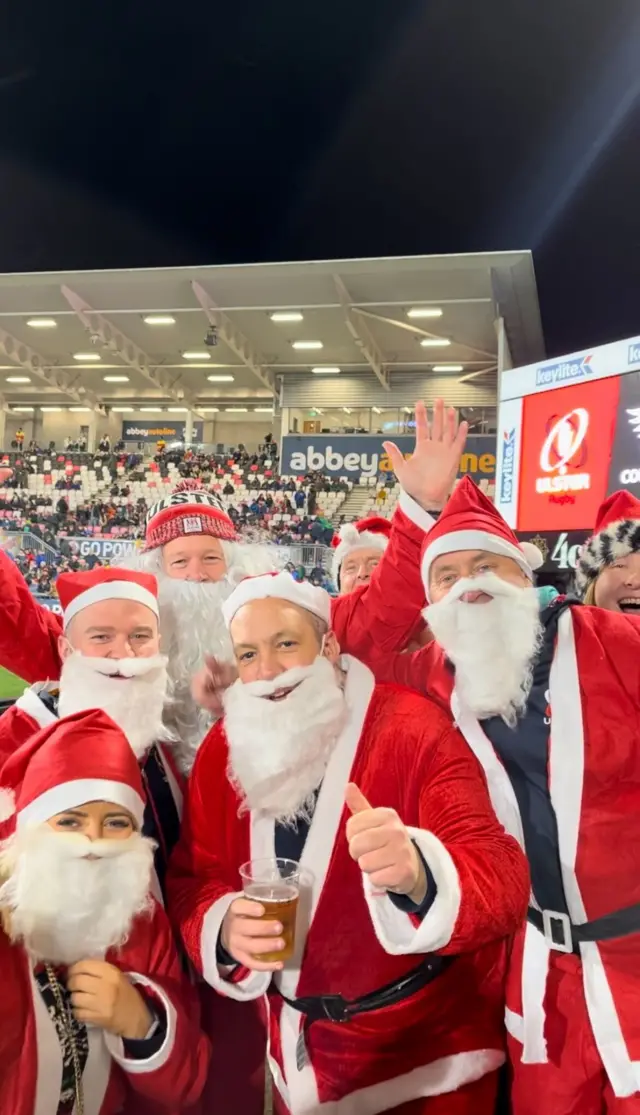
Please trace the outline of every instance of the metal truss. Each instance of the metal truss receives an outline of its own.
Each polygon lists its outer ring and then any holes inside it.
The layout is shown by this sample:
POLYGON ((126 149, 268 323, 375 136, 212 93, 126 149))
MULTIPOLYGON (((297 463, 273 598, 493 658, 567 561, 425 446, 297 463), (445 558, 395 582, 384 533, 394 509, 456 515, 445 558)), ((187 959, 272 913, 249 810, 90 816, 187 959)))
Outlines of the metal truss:
POLYGON ((76 403, 88 406, 104 415, 104 404, 96 394, 82 385, 80 373, 74 374, 52 366, 46 359, 27 344, 20 341, 0 327, 0 353, 43 383, 66 395, 76 403))
POLYGON ((277 392, 277 387, 274 373, 263 356, 256 351, 247 337, 236 327, 232 321, 217 305, 202 285, 196 281, 192 281, 191 285, 195 296, 212 326, 216 329, 220 338, 225 344, 260 381, 275 396, 277 392))
POLYGON ((95 310, 80 296, 64 284, 61 291, 69 304, 91 335, 98 337, 103 345, 132 369, 138 372, 164 395, 184 405, 199 417, 203 417, 195 397, 188 391, 179 385, 179 378, 172 378, 168 371, 153 365, 148 355, 116 327, 101 313, 95 310))
POLYGON ((349 293, 342 280, 338 275, 334 275, 333 280, 343 312, 346 324, 358 348, 385 390, 390 390, 390 382, 383 355, 365 322, 356 318, 349 293))

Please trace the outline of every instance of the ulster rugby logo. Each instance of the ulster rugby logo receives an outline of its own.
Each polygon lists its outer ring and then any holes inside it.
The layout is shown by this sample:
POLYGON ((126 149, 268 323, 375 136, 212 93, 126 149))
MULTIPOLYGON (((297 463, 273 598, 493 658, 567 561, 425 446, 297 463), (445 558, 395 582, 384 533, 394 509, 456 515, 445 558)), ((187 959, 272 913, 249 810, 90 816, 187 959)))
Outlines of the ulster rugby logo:
POLYGON ((568 466, 582 468, 586 460, 586 448, 585 441, 589 426, 589 412, 583 408, 576 408, 553 422, 541 449, 539 462, 540 468, 546 475, 536 479, 536 489, 538 493, 570 492, 588 489, 590 485, 590 475, 586 473, 568 473, 568 466))

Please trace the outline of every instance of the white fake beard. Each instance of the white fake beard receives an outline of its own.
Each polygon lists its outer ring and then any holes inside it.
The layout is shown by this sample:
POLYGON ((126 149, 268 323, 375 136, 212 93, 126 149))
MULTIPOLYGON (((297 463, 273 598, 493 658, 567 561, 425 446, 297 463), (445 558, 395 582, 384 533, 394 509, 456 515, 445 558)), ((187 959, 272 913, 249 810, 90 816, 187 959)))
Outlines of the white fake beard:
POLYGON ((8 929, 11 940, 22 944, 39 961, 70 965, 84 959, 102 958, 109 949, 118 947, 126 941, 135 917, 151 911, 153 902, 150 894, 154 843, 136 833, 125 840, 90 841, 82 835, 53 832, 47 825, 20 832, 5 842, 0 852, 0 877, 7 880, 0 888, 0 908, 8 912, 8 929), (88 853, 99 858, 87 860, 88 853))
POLYGON ((225 719, 224 724, 229 747, 228 777, 243 798, 242 811, 256 811, 285 823, 292 823, 298 818, 310 815, 314 795, 322 781, 331 755, 347 718, 347 705, 334 668, 326 658, 319 656, 311 666, 291 669, 272 681, 248 683, 236 682, 224 696, 225 719), (273 702, 267 699, 268 695, 293 685, 297 686, 284 700, 273 702))
POLYGON ((120 660, 86 656, 76 651, 62 663, 58 712, 61 718, 92 709, 101 709, 118 725, 127 738, 136 757, 141 758, 153 742, 167 738, 167 732, 162 719, 168 684, 166 657, 160 656, 131 658, 120 660))
POLYGON ((513 728, 525 710, 532 683, 533 667, 543 636, 537 593, 533 587, 520 588, 489 572, 481 576, 459 580, 441 601, 426 608, 423 615, 434 636, 455 668, 456 688, 462 704, 480 720, 498 716, 513 728), (493 598, 484 603, 469 603, 459 599, 465 592, 483 591, 493 598))
POLYGON ((275 546, 222 542, 228 570, 226 576, 218 582, 197 582, 172 578, 162 569, 161 548, 136 555, 136 565, 154 573, 158 582, 162 651, 167 654, 169 685, 164 720, 173 740, 174 751, 180 766, 186 774, 190 771, 198 747, 214 722, 214 717, 195 703, 191 694, 191 680, 204 664, 206 655, 228 663, 234 660, 230 638, 222 617, 222 605, 239 581, 247 576, 272 571, 276 566, 275 546))

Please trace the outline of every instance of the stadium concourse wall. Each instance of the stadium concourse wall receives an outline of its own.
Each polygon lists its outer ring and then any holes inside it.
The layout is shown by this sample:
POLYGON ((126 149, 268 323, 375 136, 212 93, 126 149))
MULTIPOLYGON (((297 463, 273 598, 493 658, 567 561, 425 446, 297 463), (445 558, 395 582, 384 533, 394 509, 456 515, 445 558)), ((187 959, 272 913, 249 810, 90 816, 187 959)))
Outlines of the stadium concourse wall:
MULTIPOLYGON (((33 439, 44 449, 53 440, 56 444, 56 448, 61 449, 66 437, 77 438, 83 428, 87 431, 92 414, 88 412, 77 412, 63 406, 60 411, 42 413, 36 406, 32 413, 8 411, 6 415, 4 442, 1 448, 8 451, 19 427, 24 431, 26 444, 33 439)), ((277 445, 280 437, 280 419, 268 414, 252 412, 250 404, 247 413, 226 413, 221 405, 220 414, 210 417, 203 415, 203 441, 205 445, 223 444, 227 448, 243 443, 249 452, 256 452, 268 432, 272 434, 277 445)), ((158 426, 171 425, 184 418, 183 414, 168 411, 166 407, 153 414, 133 409, 124 413, 109 408, 106 415, 97 415, 96 426, 96 440, 108 434, 113 446, 122 436, 124 423, 157 421, 158 426)))

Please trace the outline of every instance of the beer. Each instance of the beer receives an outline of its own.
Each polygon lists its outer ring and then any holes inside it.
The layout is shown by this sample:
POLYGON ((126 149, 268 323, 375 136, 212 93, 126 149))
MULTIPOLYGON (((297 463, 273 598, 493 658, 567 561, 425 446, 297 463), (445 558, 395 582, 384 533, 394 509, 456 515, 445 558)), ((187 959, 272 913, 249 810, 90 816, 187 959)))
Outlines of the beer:
POLYGON ((295 944, 295 934, 300 882, 300 867, 297 862, 279 858, 252 861, 240 867, 240 874, 243 881, 243 891, 246 898, 262 905, 264 912, 258 920, 278 922, 283 926, 280 936, 284 941, 284 949, 255 955, 255 959, 267 963, 285 962, 293 956, 295 944))
POLYGON ((289 960, 293 955, 295 943, 295 932, 299 893, 297 887, 284 882, 280 884, 254 884, 245 889, 246 897, 260 903, 265 911, 259 920, 278 922, 283 926, 281 935, 285 945, 283 950, 260 954, 256 959, 268 963, 289 960))

